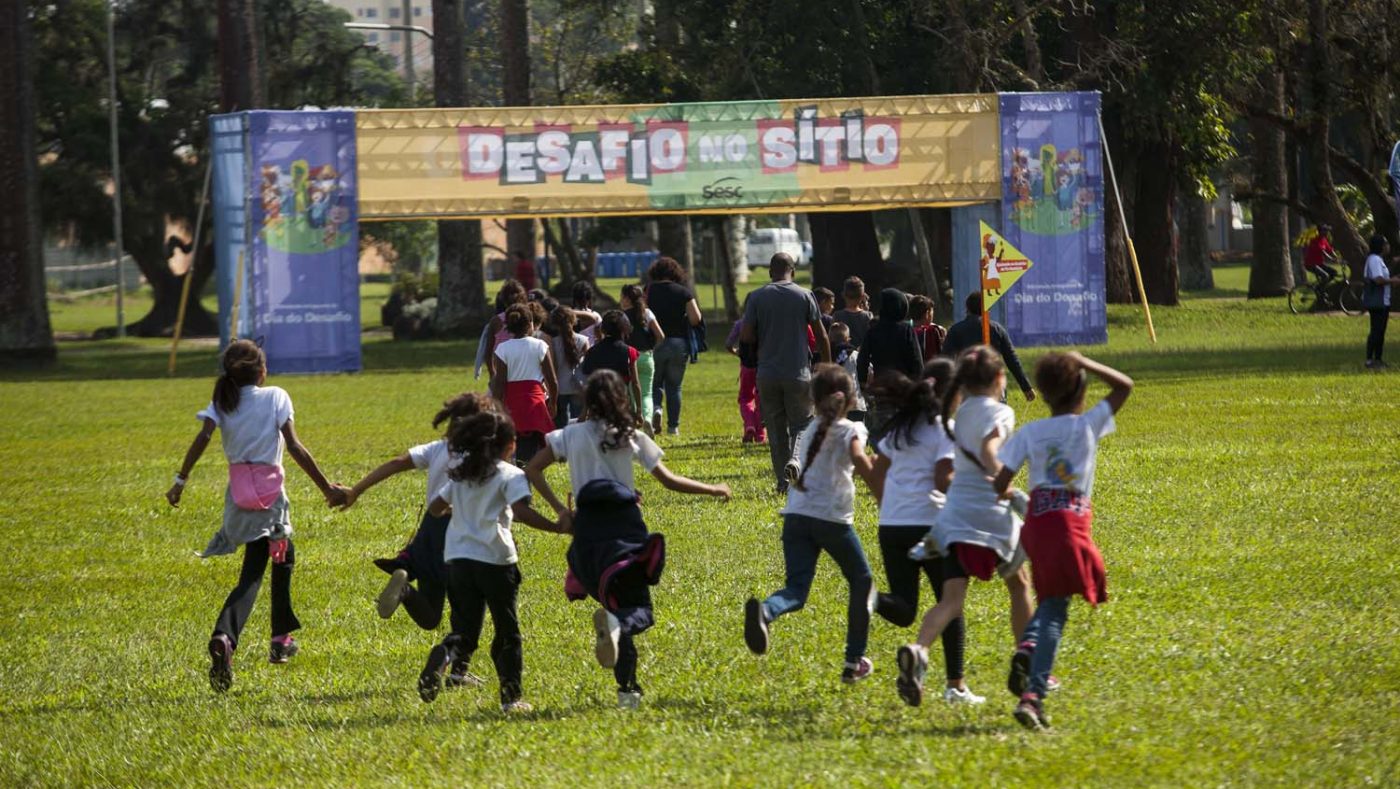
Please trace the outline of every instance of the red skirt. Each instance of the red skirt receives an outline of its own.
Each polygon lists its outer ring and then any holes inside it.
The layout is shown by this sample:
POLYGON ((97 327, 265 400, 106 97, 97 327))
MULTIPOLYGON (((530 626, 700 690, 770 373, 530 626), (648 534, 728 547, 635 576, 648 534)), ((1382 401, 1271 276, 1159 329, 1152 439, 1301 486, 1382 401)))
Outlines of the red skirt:
POLYGON ((1107 601, 1105 565, 1099 551, 1091 538, 1092 510, 1089 498, 1066 490, 1038 488, 1032 492, 1028 513, 1021 534, 1021 542, 1031 563, 1032 579, 1037 598, 1082 595, 1092 606, 1107 601))
POLYGON ((531 380, 507 382, 505 390, 505 403, 507 410, 515 424, 517 434, 522 434, 536 432, 547 433, 555 429, 554 421, 549 409, 547 392, 542 382, 531 380))

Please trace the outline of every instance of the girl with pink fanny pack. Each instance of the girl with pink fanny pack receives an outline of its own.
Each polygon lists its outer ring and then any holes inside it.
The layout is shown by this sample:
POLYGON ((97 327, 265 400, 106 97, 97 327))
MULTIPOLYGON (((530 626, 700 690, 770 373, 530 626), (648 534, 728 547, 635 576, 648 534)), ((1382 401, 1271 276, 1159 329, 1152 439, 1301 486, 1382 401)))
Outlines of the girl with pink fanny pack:
POLYGON ((260 346, 246 339, 232 342, 222 355, 222 372, 215 385, 212 402, 196 416, 203 422, 166 497, 172 506, 178 506, 189 475, 218 427, 229 466, 222 524, 200 556, 207 557, 232 553, 244 545, 244 559, 238 583, 228 596, 219 615, 209 645, 211 686, 220 693, 232 685, 232 657, 242 630, 253 608, 269 559, 273 563, 271 589, 271 663, 286 663, 298 648, 290 633, 301 627, 291 606, 290 583, 295 554, 281 459, 284 446, 333 506, 345 503, 346 488, 329 483, 294 432, 292 401, 282 388, 262 386, 266 377, 266 362, 260 346))

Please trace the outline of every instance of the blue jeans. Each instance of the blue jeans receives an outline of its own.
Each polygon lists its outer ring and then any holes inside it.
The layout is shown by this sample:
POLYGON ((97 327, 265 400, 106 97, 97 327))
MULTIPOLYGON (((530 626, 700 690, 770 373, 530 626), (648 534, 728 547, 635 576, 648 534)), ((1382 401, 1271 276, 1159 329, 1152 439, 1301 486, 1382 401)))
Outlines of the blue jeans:
MULTIPOLYGON (((652 391, 653 408, 660 409, 664 393, 667 415, 667 427, 673 429, 679 427, 681 408, 681 388, 689 361, 689 348, 686 338, 668 337, 652 351, 655 370, 652 391)), ((647 413, 643 418, 651 416, 647 413)))
POLYGON ((824 550, 836 562, 849 586, 847 634, 845 658, 847 662, 855 662, 865 655, 870 617, 868 598, 873 582, 870 568, 861 544, 852 526, 789 513, 784 516, 782 539, 786 571, 786 586, 769 596, 763 603, 769 621, 804 607, 810 591, 820 553, 824 550))
POLYGON ((1041 600, 1032 619, 1028 624, 1021 640, 1035 644, 1031 665, 1031 671, 1028 691, 1043 699, 1046 694, 1046 687, 1055 660, 1056 654, 1068 616, 1070 596, 1058 597, 1048 597, 1041 600))

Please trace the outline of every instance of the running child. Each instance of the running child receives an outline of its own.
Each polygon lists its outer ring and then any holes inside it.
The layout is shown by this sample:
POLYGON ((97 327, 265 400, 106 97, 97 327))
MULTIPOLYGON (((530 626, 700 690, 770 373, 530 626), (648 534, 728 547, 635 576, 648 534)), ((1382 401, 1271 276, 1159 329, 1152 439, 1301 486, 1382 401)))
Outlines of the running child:
MULTIPOLYGON (((445 537, 450 517, 434 516, 428 509, 435 495, 448 481, 448 467, 454 460, 448 441, 454 429, 465 420, 479 413, 500 412, 499 403, 483 393, 465 392, 445 402, 431 423, 435 429, 445 426, 443 438, 415 446, 371 471, 349 491, 343 510, 351 508, 368 489, 396 474, 416 469, 428 472, 425 502, 419 527, 410 542, 392 559, 375 559, 375 565, 391 576, 377 600, 377 612, 381 618, 389 619, 400 605, 422 630, 435 630, 441 622, 447 591, 447 567, 444 560, 445 537)), ((447 680, 448 687, 480 684, 481 680, 468 672, 465 663, 454 664, 447 680)))
POLYGON ((510 306, 517 304, 528 304, 528 294, 520 283, 509 278, 503 282, 494 302, 496 313, 483 329, 478 345, 475 360, 474 378, 480 379, 482 366, 486 367, 489 380, 495 373, 491 362, 495 346, 512 338, 505 322, 505 313, 510 306))
POLYGON ((726 341, 726 349, 729 353, 738 357, 740 364, 738 393, 737 400, 743 431, 743 443, 766 444, 766 429, 762 419, 762 414, 757 392, 757 343, 743 343, 740 338, 744 322, 741 317, 733 325, 726 341))
MULTIPOLYGON (((918 612, 920 571, 927 577, 937 601, 943 599, 944 576, 940 559, 919 561, 910 558, 909 552, 933 526, 953 476, 954 444, 938 423, 942 403, 953 376, 954 364, 948 359, 938 359, 926 365, 922 378, 916 382, 900 377, 890 379, 889 392, 896 407, 886 433, 877 443, 873 474, 882 481, 878 538, 890 592, 878 594, 876 612, 899 628, 913 625, 918 612)), ((951 621, 941 634, 946 676, 944 700, 952 704, 982 704, 986 699, 971 692, 964 679, 965 624, 961 616, 951 621)))
POLYGON ((637 364, 640 353, 627 343, 632 328, 630 322, 621 310, 609 310, 604 314, 599 326, 600 336, 586 354, 580 369, 585 378, 600 370, 611 370, 620 376, 633 403, 641 403, 643 396, 641 389, 637 364))
POLYGON ((448 480, 435 494, 428 511, 435 517, 451 516, 444 540, 444 559, 447 565, 447 592, 452 606, 451 633, 432 649, 417 684, 421 699, 431 703, 441 690, 443 673, 455 665, 465 669, 476 650, 486 612, 490 610, 494 631, 490 654, 498 675, 502 712, 528 712, 532 707, 522 699, 523 655, 517 600, 521 579, 512 528, 515 520, 542 531, 563 532, 568 526, 555 523, 530 507, 530 488, 524 472, 510 462, 516 451, 516 432, 509 416, 487 410, 456 423, 447 447, 455 460, 448 469, 448 480))
POLYGON ((557 407, 558 383, 555 367, 548 343, 530 335, 533 326, 531 314, 524 305, 515 305, 506 310, 506 325, 513 338, 496 345, 493 355, 492 393, 504 403, 517 431, 519 455, 516 460, 523 465, 543 443, 543 436, 554 428, 554 414, 557 407))
POLYGON ((284 448, 316 485, 331 507, 344 503, 347 489, 328 482, 308 450, 301 444, 294 429, 292 400, 282 388, 263 386, 268 371, 261 347, 249 340, 233 340, 221 357, 222 372, 216 382, 211 403, 196 415, 202 423, 165 498, 177 508, 190 474, 218 427, 223 450, 229 464, 222 527, 213 536, 200 556, 208 557, 234 553, 241 544, 245 549, 239 580, 224 602, 208 646, 211 661, 209 680, 215 692, 227 691, 233 682, 232 660, 270 560, 272 564, 270 663, 285 664, 299 649, 291 634, 302 627, 292 608, 290 586, 295 560, 289 502, 284 487, 283 453, 284 448))
MULTIPOLYGON (((849 328, 845 323, 833 322, 829 332, 831 348, 832 362, 841 366, 854 381, 857 375, 859 355, 859 350, 851 343, 849 328)), ((857 388, 855 402, 847 414, 847 418, 854 422, 864 422, 866 414, 866 401, 857 388)))
POLYGON ((1003 464, 993 481, 997 492, 1005 492, 1021 467, 1029 464, 1030 504, 1020 539, 1031 562, 1032 578, 1039 604, 1011 660, 1008 689, 1020 698, 1013 715, 1028 729, 1042 729, 1049 725, 1043 706, 1056 653, 1067 618, 1070 598, 1077 593, 1094 606, 1107 600, 1104 562, 1092 538, 1092 495, 1098 442, 1115 430, 1115 417, 1134 387, 1132 379, 1118 371, 1075 353, 1049 353, 1036 364, 1036 384, 1052 415, 1022 427, 1000 449, 999 458, 1003 464), (1110 386, 1108 395, 1084 413, 1088 372, 1110 386))
POLYGON ((636 284, 628 284, 622 289, 620 307, 632 328, 626 339, 627 344, 637 351, 636 367, 641 399, 640 403, 634 403, 634 411, 643 415, 653 413, 653 386, 655 369, 653 351, 666 337, 654 313, 646 306, 643 288, 636 284))
POLYGON ((575 331, 576 317, 574 310, 559 305, 551 312, 544 331, 548 334, 558 385, 558 403, 555 416, 555 427, 559 429, 571 420, 579 417, 582 411, 581 384, 583 378, 581 367, 585 355, 589 347, 589 339, 582 334, 575 331))
POLYGON ((923 678, 928 665, 927 650, 953 620, 962 616, 970 576, 986 581, 997 575, 1005 581, 1011 600, 1011 616, 1013 636, 1019 641, 1031 614, 1028 575, 1024 567, 1025 555, 1019 543, 1022 520, 1018 512, 1025 500, 1021 493, 1015 506, 993 488, 991 477, 998 471, 997 451, 1015 429, 1015 413, 1001 401, 1005 391, 1006 369, 999 353, 980 344, 963 352, 940 410, 943 429, 954 445, 953 477, 931 534, 941 558, 943 597, 924 616, 916 642, 899 648, 897 655, 899 674, 897 686, 900 697, 911 706, 919 706, 923 696, 923 678), (960 396, 955 421, 948 418, 960 396))
POLYGON ((649 533, 640 508, 633 475, 633 462, 653 475, 665 488, 674 492, 714 496, 727 501, 731 493, 727 485, 709 485, 672 473, 662 462, 663 452, 652 439, 637 431, 638 417, 632 411, 620 376, 608 369, 592 373, 585 385, 584 418, 546 436, 546 446, 528 464, 526 472, 532 485, 557 513, 561 525, 572 528, 573 539, 567 553, 569 573, 565 588, 572 600, 590 597, 603 606, 592 615, 596 635, 595 656, 602 667, 613 669, 618 688, 618 707, 635 709, 640 703, 643 691, 637 679, 638 654, 633 639, 655 623, 649 587, 658 583, 664 566, 664 537, 649 533), (556 462, 568 463, 573 511, 559 499, 543 475, 546 468, 556 462))
POLYGON ((745 644, 759 656, 768 652, 771 623, 779 617, 804 607, 814 578, 818 558, 824 550, 837 563, 849 586, 847 631, 842 682, 849 684, 868 678, 874 666, 865 654, 870 616, 874 606, 876 592, 867 558, 853 528, 855 488, 852 473, 858 473, 879 497, 880 481, 873 475, 871 462, 865 453, 866 428, 845 418, 855 399, 855 384, 840 366, 821 364, 810 380, 818 417, 805 429, 798 443, 806 452, 796 477, 788 488, 782 536, 787 584, 762 602, 750 596, 745 605, 745 644))

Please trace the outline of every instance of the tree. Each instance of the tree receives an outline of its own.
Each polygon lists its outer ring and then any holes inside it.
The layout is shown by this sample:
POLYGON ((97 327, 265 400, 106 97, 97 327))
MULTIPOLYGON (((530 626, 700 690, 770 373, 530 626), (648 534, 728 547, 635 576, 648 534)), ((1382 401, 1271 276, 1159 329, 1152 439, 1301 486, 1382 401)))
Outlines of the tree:
MULTIPOLYGON (((501 0, 500 46, 502 66, 502 98, 505 106, 527 106, 531 104, 530 25, 530 0, 501 0)), ((534 219, 516 219, 507 221, 507 251, 512 254, 521 252, 534 259, 536 247, 534 219)))
MULTIPOLYGON (((482 234, 480 221, 444 220, 438 222, 439 293, 434 325, 435 331, 445 334, 463 334, 488 317, 482 256, 482 234)), ((434 61, 434 100, 438 107, 467 106, 467 91, 465 53, 463 42, 464 0, 433 0, 435 34, 432 45, 434 61)))
MULTIPOLYGON (((193 227, 206 163, 207 117, 220 106, 215 0, 127 0, 116 7, 118 122, 122 144, 123 234, 126 248, 152 288, 155 303, 147 314, 128 327, 128 333, 150 336, 170 333, 175 321, 182 281, 169 268, 170 251, 184 242, 166 235, 167 222, 193 227)), ((46 230, 72 232, 81 244, 96 246, 111 240, 110 198, 103 192, 109 182, 106 68, 101 56, 105 37, 103 0, 73 0, 62 3, 34 3, 32 9, 38 56, 38 136, 41 159, 42 207, 46 230)), ((259 27, 265 49, 279 54, 269 72, 264 107, 380 105, 399 101, 387 56, 364 47, 361 37, 342 26, 350 16, 317 0, 257 0, 257 19, 277 22, 259 27)), ((213 232, 207 225, 194 261, 192 291, 198 293, 213 272, 213 232)), ((186 313, 185 334, 215 334, 218 325, 195 299, 186 313)), ((245 22, 248 6, 235 4, 245 22)))
POLYGON ((32 42, 27 9, 22 3, 7 3, 0 7, 0 360, 49 362, 55 358, 56 352, 47 309, 37 188, 38 177, 34 143, 35 98, 32 80, 32 42))

